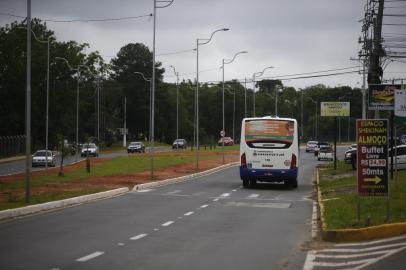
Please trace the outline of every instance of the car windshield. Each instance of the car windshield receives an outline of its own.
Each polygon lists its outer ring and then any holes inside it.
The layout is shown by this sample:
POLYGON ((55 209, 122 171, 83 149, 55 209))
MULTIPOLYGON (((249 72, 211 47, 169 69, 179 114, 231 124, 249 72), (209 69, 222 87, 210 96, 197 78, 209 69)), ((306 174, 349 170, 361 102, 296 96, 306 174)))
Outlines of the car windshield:
POLYGON ((134 146, 139 145, 141 145, 141 142, 132 142, 130 145, 134 146))
POLYGON ((182 139, 177 139, 173 142, 176 143, 182 143, 185 141, 182 139))
MULTIPOLYGON (((38 151, 34 153, 34 156, 38 157, 39 156, 46 156, 47 154, 46 155, 46 150, 40 150, 42 151, 38 151)), ((50 151, 48 151, 48 156, 51 156, 52 154, 52 152, 50 151)))
POLYGON ((96 145, 94 143, 91 143, 87 144, 83 144, 82 148, 96 148, 96 145))
POLYGON ((317 141, 309 141, 308 144, 311 145, 316 145, 317 143, 317 141))
POLYGON ((322 147, 321 149, 320 147, 320 152, 323 153, 328 153, 332 152, 332 148, 330 147, 322 147))

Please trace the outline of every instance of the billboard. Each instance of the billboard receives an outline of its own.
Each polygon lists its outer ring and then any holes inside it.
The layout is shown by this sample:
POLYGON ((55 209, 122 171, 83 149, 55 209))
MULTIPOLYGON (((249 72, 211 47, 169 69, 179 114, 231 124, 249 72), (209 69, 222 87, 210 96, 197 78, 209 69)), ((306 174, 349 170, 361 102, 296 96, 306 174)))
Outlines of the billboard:
POLYGON ((246 142, 249 142, 261 140, 278 140, 283 141, 288 143, 292 143, 294 134, 294 122, 286 120, 271 120, 265 119, 267 120, 247 120, 245 123, 245 138, 246 142))
POLYGON ((397 89, 401 89, 401 85, 389 84, 370 84, 368 88, 369 98, 369 110, 394 110, 395 90, 397 89))
POLYGON ((347 117, 350 116, 350 102, 321 102, 321 116, 343 116, 347 117))
POLYGON ((358 119, 356 124, 357 130, 357 188, 359 196, 388 196, 388 120, 358 119))
POLYGON ((401 87, 404 89, 396 89, 395 92, 395 97, 394 110, 395 119, 394 119, 396 124, 406 126, 406 86, 404 85, 401 87))

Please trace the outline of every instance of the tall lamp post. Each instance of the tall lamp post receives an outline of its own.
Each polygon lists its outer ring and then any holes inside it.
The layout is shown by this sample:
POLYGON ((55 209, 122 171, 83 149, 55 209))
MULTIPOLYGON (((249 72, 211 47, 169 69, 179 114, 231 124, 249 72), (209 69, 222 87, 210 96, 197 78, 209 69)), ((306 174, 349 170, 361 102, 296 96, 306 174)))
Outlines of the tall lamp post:
POLYGON ((316 114, 315 123, 315 140, 317 140, 317 127, 318 113, 317 115, 318 102, 314 100, 310 97, 307 98, 312 101, 315 105, 316 114))
POLYGON ((25 202, 29 204, 30 198, 30 191, 31 169, 31 0, 27 0, 27 47, 26 68, 27 72, 26 75, 26 108, 25 115, 26 125, 25 129, 26 133, 26 162, 25 185, 25 202))
POLYGON ((172 65, 169 66, 173 69, 173 71, 176 77, 176 139, 180 138, 179 137, 179 72, 176 72, 176 70, 174 66, 172 65))
MULTIPOLYGON (((338 117, 338 121, 339 137, 339 143, 341 143, 341 116, 338 117)), ((345 97, 350 93, 348 93, 338 98, 339 102, 345 97)))
POLYGON ((196 39, 196 52, 197 57, 196 62, 196 110, 196 160, 196 171, 200 170, 199 169, 199 46, 202 45, 208 44, 212 39, 215 33, 222 31, 227 31, 230 29, 226 28, 222 28, 222 29, 215 30, 208 39, 196 39))
MULTIPOLYGON (((50 44, 51 36, 48 36, 47 40, 41 40, 36 36, 35 32, 31 29, 31 32, 36 41, 42 43, 47 43, 47 66, 46 87, 46 120, 45 149, 48 150, 48 135, 49 111, 49 74, 50 54, 50 44)), ((48 162, 45 162, 45 168, 47 171, 48 166, 48 162)), ((48 151, 46 151, 46 160, 48 160, 48 151)), ((23 29, 28 29, 25 27, 17 27, 23 29)))
POLYGON ((151 98, 150 104, 151 106, 151 118, 150 122, 151 126, 150 130, 151 142, 151 180, 153 180, 154 174, 153 175, 154 169, 154 157, 153 153, 154 149, 154 118, 155 96, 155 80, 156 74, 155 53, 156 21, 156 9, 159 8, 165 8, 171 5, 174 1, 175 0, 154 0, 153 3, 153 35, 152 66, 152 82, 150 98, 151 98))
MULTIPOLYGON (((225 127, 225 115, 224 96, 224 89, 225 91, 224 84, 225 65, 227 64, 231 64, 236 58, 239 54, 248 53, 247 51, 240 51, 236 53, 231 60, 222 58, 222 134, 222 162, 224 165, 225 161, 224 145, 225 127)), ((235 91, 234 93, 234 100, 235 98, 235 91)), ((235 141, 234 135, 233 133, 233 138, 235 141)))
POLYGON ((270 67, 265 67, 261 72, 257 72, 253 73, 253 81, 252 79, 253 85, 253 117, 257 116, 256 115, 255 108, 255 102, 256 104, 255 97, 255 87, 256 83, 255 82, 256 78, 261 77, 267 69, 270 69, 274 67, 272 66, 268 66, 270 67))
POLYGON ((55 59, 64 61, 67 65, 70 70, 72 71, 76 71, 77 73, 77 81, 76 108, 76 147, 78 147, 79 143, 78 144, 79 128, 79 101, 80 91, 79 87, 80 81, 80 67, 84 67, 88 69, 89 72, 91 72, 89 67, 85 65, 78 65, 77 68, 72 68, 72 67, 67 59, 60 57, 55 57, 55 59))

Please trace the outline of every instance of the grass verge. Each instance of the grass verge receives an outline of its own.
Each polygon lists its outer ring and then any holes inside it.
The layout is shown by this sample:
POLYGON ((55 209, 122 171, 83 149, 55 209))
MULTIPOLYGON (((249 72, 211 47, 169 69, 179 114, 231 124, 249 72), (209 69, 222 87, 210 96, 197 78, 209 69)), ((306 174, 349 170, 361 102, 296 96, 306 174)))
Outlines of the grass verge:
POLYGON ((387 220, 387 201, 386 197, 360 197, 360 205, 361 213, 359 222, 357 219, 357 184, 356 171, 351 170, 351 165, 346 164, 342 161, 338 162, 337 170, 334 170, 332 163, 326 166, 320 168, 320 181, 319 186, 321 193, 321 199, 324 206, 324 219, 327 230, 331 230, 349 228, 359 228, 390 223, 402 222, 406 221, 406 171, 398 171, 397 181, 390 180, 389 203, 389 220, 387 220))
MULTIPOLYGON (((84 163, 74 165, 65 167, 65 176, 61 177, 57 176, 57 170, 46 172, 33 173, 30 185, 32 195, 29 204, 24 203, 25 180, 23 174, 17 176, 7 177, 0 177, 0 210, 9 209, 28 205, 69 198, 103 191, 126 186, 131 188, 136 184, 149 181, 150 157, 148 154, 137 154, 133 155, 125 156, 105 160, 99 159, 93 159, 90 173, 86 173, 84 163)), ((194 164, 196 159, 195 151, 184 150, 161 153, 157 153, 154 158, 154 167, 156 172, 163 170, 170 170, 164 177, 171 177, 171 168, 181 165, 194 164)), ((217 160, 221 160, 218 151, 206 151, 200 150, 200 161, 217 160)), ((235 151, 231 151, 226 149, 226 155, 235 155, 235 151)))

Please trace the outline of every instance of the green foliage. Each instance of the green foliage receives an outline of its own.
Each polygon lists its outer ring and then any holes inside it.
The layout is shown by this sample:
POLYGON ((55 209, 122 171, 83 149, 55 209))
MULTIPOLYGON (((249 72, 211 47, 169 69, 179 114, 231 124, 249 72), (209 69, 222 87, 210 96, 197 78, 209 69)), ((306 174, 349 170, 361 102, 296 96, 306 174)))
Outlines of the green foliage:
MULTIPOLYGON (((59 143, 56 134, 61 134, 71 142, 76 140, 76 98, 78 83, 78 72, 69 68, 64 62, 54 57, 66 58, 74 70, 81 64, 89 68, 81 67, 79 85, 80 92, 79 103, 79 142, 83 142, 86 137, 97 137, 97 124, 98 114, 97 97, 100 99, 99 131, 100 135, 99 145, 108 146, 123 138, 118 129, 123 127, 124 117, 124 98, 127 97, 127 116, 128 140, 144 140, 149 137, 150 120, 150 83, 134 72, 142 72, 148 80, 152 78, 152 53, 147 46, 141 43, 131 43, 123 46, 108 65, 97 51, 86 53, 89 45, 71 41, 63 42, 57 41, 52 31, 40 20, 34 18, 32 28, 38 38, 42 40, 51 39, 50 54, 50 63, 49 143, 52 150, 59 143)), ((304 140, 315 139, 316 108, 311 99, 318 101, 317 112, 317 139, 332 141, 334 135, 333 118, 320 117, 320 101, 343 101, 351 101, 351 118, 341 118, 340 123, 341 138, 355 140, 355 119, 361 117, 361 90, 344 86, 331 88, 323 85, 316 85, 302 89, 284 86, 281 80, 262 80, 256 83, 260 89, 256 93, 256 116, 275 115, 275 100, 277 95, 278 116, 296 118, 300 122, 303 117, 304 140), (303 115, 301 109, 303 99, 303 115)), ((25 125, 26 30, 21 28, 25 24, 16 22, 0 28, 0 124, 2 136, 24 134, 25 125)), ((45 142, 46 76, 47 62, 47 44, 32 40, 32 127, 33 149, 44 148, 45 142)), ((155 140, 171 144, 176 136, 176 117, 177 89, 175 83, 164 83, 162 63, 157 62, 156 67, 155 115, 155 140)), ((215 143, 219 138, 219 133, 222 128, 222 84, 212 85, 204 84, 199 87, 199 140, 201 144, 215 143)), ((253 98, 252 83, 245 85, 237 81, 226 81, 224 98, 225 128, 227 136, 234 136, 235 141, 239 142, 241 121, 244 116, 253 116, 253 98), (245 113, 245 96, 247 108, 245 113)), ((195 126, 195 85, 191 80, 179 82, 179 138, 185 138, 190 143, 194 142, 195 126)))

